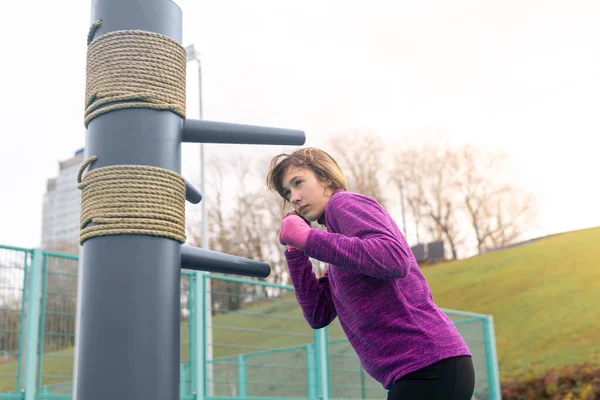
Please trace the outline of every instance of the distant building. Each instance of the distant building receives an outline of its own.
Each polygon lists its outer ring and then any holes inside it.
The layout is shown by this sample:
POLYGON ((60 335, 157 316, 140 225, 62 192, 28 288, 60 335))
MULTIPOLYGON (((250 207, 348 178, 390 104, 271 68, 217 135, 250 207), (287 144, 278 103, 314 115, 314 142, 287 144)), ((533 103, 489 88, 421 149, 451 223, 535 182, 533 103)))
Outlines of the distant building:
POLYGON ((42 235, 41 244, 43 248, 73 253, 78 251, 80 208, 80 191, 77 187, 77 173, 83 161, 83 149, 78 149, 72 158, 59 162, 59 169, 58 176, 47 180, 46 191, 43 197, 42 224, 42 235))
POLYGON ((417 262, 421 265, 433 264, 439 261, 446 260, 444 241, 438 241, 416 245, 411 247, 413 253, 417 262))

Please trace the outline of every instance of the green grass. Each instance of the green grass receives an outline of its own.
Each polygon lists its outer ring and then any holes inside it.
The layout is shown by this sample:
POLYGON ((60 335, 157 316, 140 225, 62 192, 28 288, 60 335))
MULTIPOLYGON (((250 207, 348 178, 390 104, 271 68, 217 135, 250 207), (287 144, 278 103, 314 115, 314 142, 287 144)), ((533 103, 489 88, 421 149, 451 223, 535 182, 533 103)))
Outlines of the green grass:
MULTIPOLYGON (((42 375, 41 386, 56 385, 72 381, 73 367, 73 357, 74 347, 69 347, 62 350, 54 352, 45 352, 42 361, 42 375)), ((0 393, 5 392, 14 392, 19 390, 16 387, 16 373, 18 366, 17 360, 6 362, 0 362, 0 393)), ((187 342, 189 335, 188 324, 186 322, 181 325, 181 334, 182 342, 187 342)), ((180 356, 181 362, 188 362, 188 349, 187 344, 182 344, 180 356)), ((59 386, 56 391, 51 392, 53 393, 62 390, 59 386)), ((23 385, 23 377, 21 374, 21 385, 23 385)))
MULTIPOLYGON (((600 362, 600 330, 598 326, 600 313, 600 227, 557 235, 520 246, 423 269, 437 304, 444 308, 493 315, 495 324, 496 342, 501 377, 509 377, 525 373, 537 374, 549 368, 589 361, 600 362)), ((285 321, 269 318, 231 314, 214 318, 214 325, 257 327, 271 331, 309 332, 303 321, 285 321)), ((217 344, 260 346, 275 348, 304 344, 310 339, 251 333, 225 332, 219 332, 217 344)), ((300 310, 294 303, 295 297, 290 294, 285 297, 288 302, 273 309, 272 304, 261 305, 251 310, 266 314, 270 306, 272 315, 301 317, 300 310)), ((237 354, 240 349, 221 349, 215 346, 215 357, 237 354)), ((329 338, 344 337, 338 324, 334 324, 329 338)))
MULTIPOLYGON (((525 245, 423 269, 438 305, 444 308, 494 315, 497 351, 501 378, 505 378, 526 373, 536 375, 549 368, 590 361, 600 363, 600 331, 597 327, 600 315, 600 227, 555 236, 525 245)), ((239 312, 218 315, 213 318, 214 358, 271 349, 301 345, 312 342, 312 331, 303 320, 293 293, 289 292, 279 298, 245 308, 239 312)), ((49 376, 56 375, 70 376, 72 372, 72 348, 44 355, 42 385, 64 382, 65 378, 49 376)), ((16 361, 0 363, 0 392, 15 391, 16 361)), ((336 321, 331 327, 328 338, 333 339, 345 337, 336 321)), ((187 324, 182 326, 182 341, 188 341, 187 324)), ((182 347, 182 361, 187 361, 187 347, 182 347)))
MULTIPOLYGON (((304 320, 299 306, 293 292, 289 291, 275 300, 268 300, 260 304, 251 307, 225 314, 219 314, 213 318, 214 351, 213 356, 217 358, 240 354, 307 344, 313 342, 313 332, 304 320), (249 328, 249 331, 241 332, 230 328, 249 328), (245 349, 241 346, 255 347, 252 349, 245 349)), ((329 333, 329 338, 337 338, 344 337, 339 324, 333 324, 329 333)))
POLYGON ((496 340, 501 378, 527 373, 535 375, 551 367, 556 367, 588 361, 600 362, 600 331, 598 323, 600 316, 600 228, 593 228, 554 236, 525 245, 424 269, 425 274, 431 287, 436 303, 445 308, 464 310, 493 315, 495 324, 496 340))

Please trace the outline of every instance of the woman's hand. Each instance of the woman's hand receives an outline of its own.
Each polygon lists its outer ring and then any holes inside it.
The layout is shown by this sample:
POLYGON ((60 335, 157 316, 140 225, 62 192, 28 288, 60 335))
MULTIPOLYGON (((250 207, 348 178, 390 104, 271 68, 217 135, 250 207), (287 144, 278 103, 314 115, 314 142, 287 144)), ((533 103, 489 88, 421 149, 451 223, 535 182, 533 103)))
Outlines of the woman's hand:
POLYGON ((290 212, 283 217, 279 238, 281 245, 287 245, 289 250, 303 250, 306 244, 307 239, 311 229, 310 223, 295 212, 290 212))

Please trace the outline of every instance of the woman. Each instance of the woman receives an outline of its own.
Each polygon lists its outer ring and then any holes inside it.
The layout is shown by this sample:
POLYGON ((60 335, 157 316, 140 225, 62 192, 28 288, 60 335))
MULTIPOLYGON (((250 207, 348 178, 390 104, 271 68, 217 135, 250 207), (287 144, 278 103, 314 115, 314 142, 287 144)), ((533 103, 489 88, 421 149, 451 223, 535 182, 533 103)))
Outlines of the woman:
POLYGON ((284 205, 290 203, 294 210, 283 217, 279 239, 287 247, 285 254, 296 296, 308 324, 314 329, 325 327, 337 318, 366 371, 388 391, 388 399, 470 400, 474 390, 474 369, 469 349, 451 321, 435 304, 426 280, 419 268, 405 239, 388 213, 372 198, 348 191, 345 177, 335 160, 322 150, 314 148, 304 148, 289 154, 281 154, 273 158, 267 178, 267 185, 284 199, 284 205), (322 277, 316 278, 309 257, 329 264, 322 277), (327 231, 310 227, 314 220, 326 227, 327 231))

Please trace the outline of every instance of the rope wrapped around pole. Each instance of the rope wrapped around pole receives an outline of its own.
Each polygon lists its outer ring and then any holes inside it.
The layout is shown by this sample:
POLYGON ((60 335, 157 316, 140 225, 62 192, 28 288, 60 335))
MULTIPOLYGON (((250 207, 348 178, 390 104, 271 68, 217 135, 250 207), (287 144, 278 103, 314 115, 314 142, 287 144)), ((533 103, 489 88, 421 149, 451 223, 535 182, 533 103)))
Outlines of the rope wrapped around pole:
MULTIPOLYGON (((140 108, 171 111, 185 119, 186 95, 185 89, 186 67, 186 53, 184 48, 173 39, 156 33, 136 30, 116 31, 106 33, 91 42, 95 30, 102 24, 100 20, 91 26, 88 41, 85 111, 84 123, 87 128, 91 120, 105 113, 123 109, 140 108)), ((185 230, 185 180, 178 173, 157 167, 141 165, 115 165, 94 169, 83 175, 84 170, 97 159, 92 155, 81 166, 78 176, 78 187, 82 190, 80 224, 80 244, 91 238, 99 236, 130 234, 166 237, 184 243, 186 239, 185 230)))
POLYGON ((82 191, 82 200, 80 224, 80 244, 93 237, 109 235, 134 234, 167 237, 184 243, 186 239, 185 228, 185 180, 178 174, 164 169, 147 166, 110 166, 95 169, 83 176, 84 169, 96 159, 92 157, 81 166, 78 176, 78 186, 82 191))
MULTIPOLYGON (((185 119, 186 105, 186 49, 174 40, 158 33, 135 30, 122 30, 105 33, 88 45, 86 75, 85 126, 94 118, 104 113, 116 110, 130 108, 142 108, 171 111, 185 119)), ((92 25, 88 39, 89 43, 94 31, 100 26, 99 22, 92 25)))

